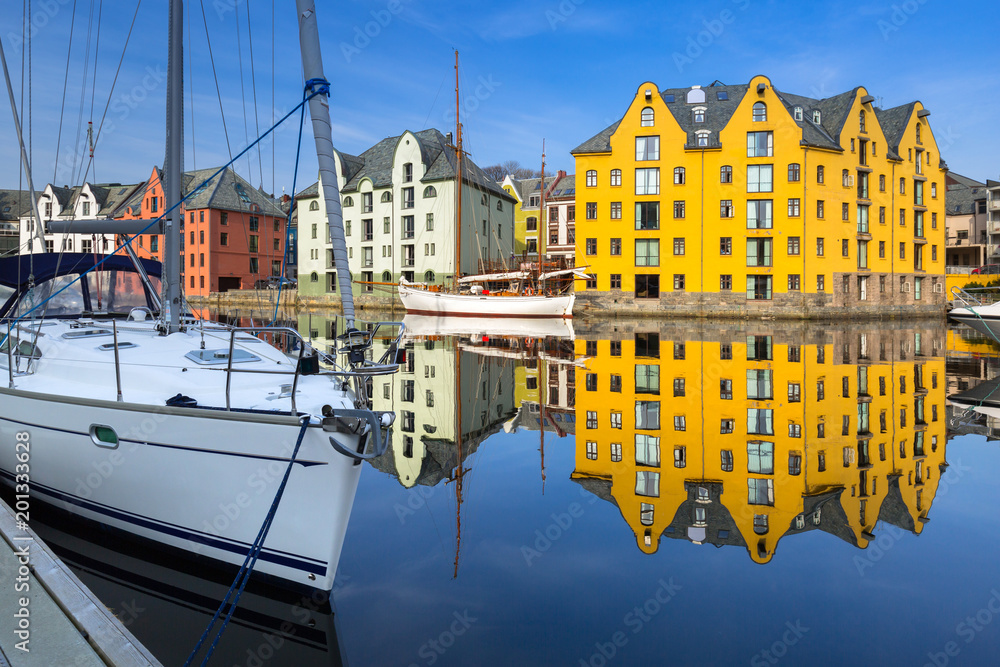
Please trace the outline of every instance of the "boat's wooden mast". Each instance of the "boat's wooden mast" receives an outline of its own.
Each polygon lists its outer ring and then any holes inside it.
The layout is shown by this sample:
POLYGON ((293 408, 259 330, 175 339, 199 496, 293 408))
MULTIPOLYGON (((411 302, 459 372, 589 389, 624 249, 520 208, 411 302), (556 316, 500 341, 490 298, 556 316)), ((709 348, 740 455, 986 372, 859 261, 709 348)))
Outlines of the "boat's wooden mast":
POLYGON ((540 241, 538 249, 538 256, 536 266, 535 286, 540 289, 539 279, 542 272, 542 262, 543 254, 542 249, 547 248, 548 230, 548 221, 545 209, 545 139, 543 139, 540 185, 541 193, 539 215, 539 227, 540 241))
POLYGON ((459 116, 460 108, 459 85, 458 54, 456 49, 455 54, 455 93, 456 117, 456 237, 454 289, 458 291, 459 279, 461 275, 461 255, 462 249, 461 242, 462 220, 462 130, 459 116))

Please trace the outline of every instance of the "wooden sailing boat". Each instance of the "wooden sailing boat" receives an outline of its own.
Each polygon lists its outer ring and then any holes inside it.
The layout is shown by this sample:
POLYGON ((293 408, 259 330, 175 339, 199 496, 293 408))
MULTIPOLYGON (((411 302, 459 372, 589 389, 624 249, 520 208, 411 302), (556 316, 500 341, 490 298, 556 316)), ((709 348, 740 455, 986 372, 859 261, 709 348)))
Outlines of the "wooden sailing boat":
POLYGON ((461 257, 463 161, 462 130, 459 115, 458 51, 455 52, 456 100, 456 239, 454 264, 455 290, 451 292, 433 289, 426 285, 411 283, 401 278, 399 285, 399 296, 407 313, 466 317, 571 318, 575 297, 571 281, 565 294, 543 289, 546 280, 568 272, 587 277, 573 269, 538 275, 529 270, 508 266, 506 271, 462 276, 461 257))

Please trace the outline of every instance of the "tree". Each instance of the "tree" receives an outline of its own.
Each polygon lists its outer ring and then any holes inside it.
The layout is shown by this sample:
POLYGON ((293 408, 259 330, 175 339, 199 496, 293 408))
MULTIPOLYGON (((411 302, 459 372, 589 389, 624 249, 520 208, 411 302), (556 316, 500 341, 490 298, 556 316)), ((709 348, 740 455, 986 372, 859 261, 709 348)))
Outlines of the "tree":
POLYGON ((489 166, 482 170, 497 182, 501 182, 508 174, 517 179, 533 178, 539 176, 539 172, 521 166, 517 160, 506 160, 504 162, 489 166))

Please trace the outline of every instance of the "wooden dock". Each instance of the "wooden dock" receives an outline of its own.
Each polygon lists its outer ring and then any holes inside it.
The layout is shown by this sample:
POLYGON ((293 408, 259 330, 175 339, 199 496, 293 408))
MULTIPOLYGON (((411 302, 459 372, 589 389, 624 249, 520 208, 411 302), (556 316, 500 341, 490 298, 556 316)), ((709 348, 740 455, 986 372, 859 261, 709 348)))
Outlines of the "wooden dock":
POLYGON ((8 505, 0 500, 0 633, 0 667, 43 666, 159 666, 159 662, 70 570, 29 527, 19 526, 18 518, 8 505))

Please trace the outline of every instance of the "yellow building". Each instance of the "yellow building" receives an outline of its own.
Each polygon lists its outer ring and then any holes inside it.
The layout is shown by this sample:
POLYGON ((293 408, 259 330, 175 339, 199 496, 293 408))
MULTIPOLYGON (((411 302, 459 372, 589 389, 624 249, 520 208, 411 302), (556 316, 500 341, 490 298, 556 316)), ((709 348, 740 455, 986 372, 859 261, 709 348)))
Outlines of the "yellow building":
POLYGON ((595 304, 623 311, 662 311, 704 315, 775 315, 800 317, 897 313, 944 312, 945 170, 925 110, 919 101, 883 111, 862 86, 822 101, 777 91, 766 76, 755 76, 748 84, 661 90, 651 82, 641 84, 622 119, 574 149, 578 179, 576 265, 588 265, 595 278, 576 294, 579 305, 595 304))
POLYGON ((577 341, 577 353, 588 357, 587 368, 578 370, 576 466, 572 477, 587 489, 617 505, 644 553, 656 552, 662 536, 746 548, 754 562, 768 562, 783 536, 819 528, 863 549, 874 539, 878 520, 919 534, 946 465, 944 328, 905 328, 874 332, 836 331, 809 340, 802 331, 718 331, 690 341, 688 332, 635 331, 611 340, 577 341))

